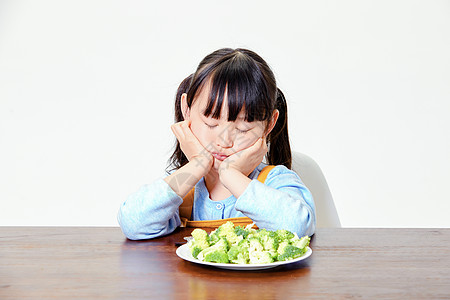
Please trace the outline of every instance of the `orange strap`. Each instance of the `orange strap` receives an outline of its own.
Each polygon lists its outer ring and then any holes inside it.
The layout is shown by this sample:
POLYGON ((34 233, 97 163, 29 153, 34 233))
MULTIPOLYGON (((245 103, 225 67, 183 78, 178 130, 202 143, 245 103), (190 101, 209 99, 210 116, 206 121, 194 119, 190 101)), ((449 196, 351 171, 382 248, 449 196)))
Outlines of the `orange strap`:
MULTIPOLYGON (((183 199, 183 203, 180 205, 179 210, 181 221, 181 227, 218 227, 223 224, 229 221, 233 222, 236 226, 243 226, 254 223, 251 219, 247 217, 240 217, 223 219, 215 220, 193 221, 190 220, 191 218, 193 206, 195 190, 194 186, 189 192, 183 199)), ((263 168, 257 178, 258 181, 264 183, 269 173, 275 166, 270 165, 263 168)), ((257 226, 255 225, 252 227, 257 228, 257 226)))

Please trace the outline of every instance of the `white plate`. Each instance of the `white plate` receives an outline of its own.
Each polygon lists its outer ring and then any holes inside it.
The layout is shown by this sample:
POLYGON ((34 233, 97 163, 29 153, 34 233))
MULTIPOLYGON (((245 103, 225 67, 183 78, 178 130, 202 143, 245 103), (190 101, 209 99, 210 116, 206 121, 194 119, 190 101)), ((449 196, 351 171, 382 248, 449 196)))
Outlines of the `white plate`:
POLYGON ((184 244, 176 249, 176 253, 179 257, 183 259, 194 263, 212 266, 225 269, 238 270, 256 270, 272 268, 283 265, 294 263, 305 259, 309 257, 312 253, 311 248, 307 247, 307 252, 300 257, 292 260, 284 261, 277 261, 272 263, 264 264, 243 264, 223 263, 219 263, 205 262, 197 259, 193 257, 189 248, 188 244, 184 244))

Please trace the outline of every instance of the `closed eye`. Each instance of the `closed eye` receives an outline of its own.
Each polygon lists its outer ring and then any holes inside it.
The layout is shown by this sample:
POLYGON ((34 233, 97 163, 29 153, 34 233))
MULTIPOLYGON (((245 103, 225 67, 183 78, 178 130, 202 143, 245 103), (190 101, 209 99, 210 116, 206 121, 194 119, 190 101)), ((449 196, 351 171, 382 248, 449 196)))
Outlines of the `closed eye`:
POLYGON ((236 129, 238 132, 239 133, 243 134, 247 133, 250 129, 241 130, 241 129, 236 128, 236 129))
POLYGON ((216 125, 211 125, 205 122, 204 123, 209 129, 213 129, 214 128, 218 126, 216 125))

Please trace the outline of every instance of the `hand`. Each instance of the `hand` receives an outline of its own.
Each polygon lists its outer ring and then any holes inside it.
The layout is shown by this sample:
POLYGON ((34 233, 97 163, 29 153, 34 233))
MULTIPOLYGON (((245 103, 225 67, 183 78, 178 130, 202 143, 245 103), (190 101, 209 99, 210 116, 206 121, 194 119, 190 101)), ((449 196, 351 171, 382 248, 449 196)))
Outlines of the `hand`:
POLYGON ((190 127, 191 120, 187 120, 176 123, 171 126, 171 129, 175 135, 180 144, 181 149, 189 161, 195 160, 199 161, 204 166, 203 162, 207 162, 205 168, 207 168, 204 173, 206 174, 212 166, 214 159, 210 152, 206 150, 195 136, 192 131, 190 127))
POLYGON ((268 150, 265 137, 258 139, 253 145, 247 148, 235 153, 224 160, 221 164, 219 168, 219 175, 228 170, 233 169, 238 171, 244 175, 247 176, 261 163, 268 150))

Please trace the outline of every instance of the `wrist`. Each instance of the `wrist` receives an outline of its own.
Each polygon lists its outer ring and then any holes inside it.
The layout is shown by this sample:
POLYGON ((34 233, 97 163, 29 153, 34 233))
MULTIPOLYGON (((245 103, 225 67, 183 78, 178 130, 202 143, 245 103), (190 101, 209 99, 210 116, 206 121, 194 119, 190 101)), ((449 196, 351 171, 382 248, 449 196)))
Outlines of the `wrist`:
POLYGON ((242 194, 250 183, 252 179, 250 179, 237 169, 228 166, 228 167, 219 170, 219 179, 224 186, 237 198, 242 194))
POLYGON ((191 158, 190 163, 196 167, 196 168, 201 169, 202 177, 208 173, 212 166, 214 161, 212 155, 209 156, 205 155, 200 155, 191 158))
POLYGON ((238 170, 230 166, 223 167, 221 166, 218 171, 219 175, 219 179, 223 182, 226 178, 235 177, 243 174, 238 170))

